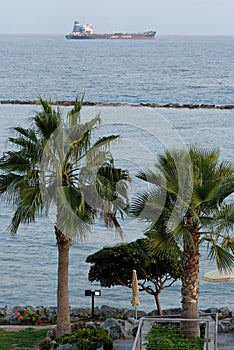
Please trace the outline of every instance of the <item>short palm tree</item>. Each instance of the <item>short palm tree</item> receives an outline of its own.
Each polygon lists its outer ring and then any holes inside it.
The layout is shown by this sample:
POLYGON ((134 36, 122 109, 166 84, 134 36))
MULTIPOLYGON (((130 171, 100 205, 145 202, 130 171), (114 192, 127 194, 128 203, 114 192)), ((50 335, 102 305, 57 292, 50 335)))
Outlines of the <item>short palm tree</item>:
MULTIPOLYGON (((231 201, 231 195, 234 191, 234 168, 230 163, 219 161, 219 149, 206 149, 192 146, 188 151, 181 150, 167 151, 159 156, 155 171, 149 170, 138 171, 137 177, 147 182, 151 186, 150 190, 145 191, 137 195, 131 206, 131 211, 142 219, 148 221, 149 225, 146 234, 150 239, 150 246, 153 253, 170 255, 182 250, 183 256, 182 290, 182 318, 189 319, 199 319, 198 305, 199 289, 199 245, 206 242, 209 249, 209 258, 215 259, 219 269, 228 269, 234 262, 234 240, 233 235, 234 213, 234 205, 231 201)), ((186 336, 192 338, 200 335, 199 322, 182 322, 181 332, 186 336)))
MULTIPOLYGON (((119 169, 119 176, 114 183, 110 175, 116 171, 109 148, 110 143, 119 137, 113 135, 96 138, 93 142, 94 133, 100 122, 100 115, 95 116, 92 120, 82 124, 80 115, 83 99, 76 98, 73 108, 68 112, 64 122, 60 106, 54 109, 50 101, 45 100, 40 97, 41 110, 33 118, 31 128, 15 127, 16 137, 10 137, 9 141, 14 147, 18 147, 4 153, 0 160, 0 193, 2 197, 12 204, 15 210, 10 227, 10 233, 16 233, 20 224, 34 222, 37 217, 48 214, 51 206, 56 207, 55 229, 58 251, 57 322, 57 337, 71 332, 68 285, 68 275, 69 251, 71 244, 74 239, 84 238, 99 211, 112 200, 111 195, 116 189, 117 181, 126 189, 125 183, 129 178, 128 173, 119 169), (108 167, 109 173, 105 172, 108 167)), ((127 203, 127 190, 121 194, 122 201, 119 201, 113 213, 114 218, 117 210, 123 210, 127 203)))

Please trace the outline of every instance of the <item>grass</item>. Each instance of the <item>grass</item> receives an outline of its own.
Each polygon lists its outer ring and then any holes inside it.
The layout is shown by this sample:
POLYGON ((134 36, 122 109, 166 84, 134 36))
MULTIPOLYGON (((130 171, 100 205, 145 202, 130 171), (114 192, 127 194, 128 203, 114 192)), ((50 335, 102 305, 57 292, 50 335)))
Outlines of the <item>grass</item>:
POLYGON ((3 350, 21 350, 38 349, 37 345, 38 345, 40 341, 44 339, 48 330, 46 329, 40 330, 36 330, 32 328, 25 328, 27 329, 19 330, 15 331, 0 329, 0 349, 3 350))

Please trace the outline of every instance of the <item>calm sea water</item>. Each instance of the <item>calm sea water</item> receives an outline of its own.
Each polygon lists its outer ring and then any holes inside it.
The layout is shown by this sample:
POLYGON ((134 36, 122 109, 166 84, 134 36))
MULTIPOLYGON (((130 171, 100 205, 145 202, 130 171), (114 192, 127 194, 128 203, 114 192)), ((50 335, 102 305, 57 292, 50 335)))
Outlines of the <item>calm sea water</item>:
POLYGON ((73 99, 76 95, 86 91, 86 97, 87 101, 116 102, 146 102, 165 103, 169 102, 188 103, 205 103, 226 104, 233 103, 234 81, 234 37, 174 37, 158 36, 154 41, 91 41, 67 40, 62 36, 0 35, 1 50, 0 55, 0 99, 35 99, 39 93, 53 97, 58 96, 59 99, 73 99))
MULTIPOLYGON (((0 55, 0 99, 36 99, 39 94, 53 98, 73 100, 76 95, 86 91, 86 100, 100 102, 118 102, 137 103, 141 102, 162 103, 172 102, 193 103, 233 104, 234 80, 234 37, 157 37, 155 41, 140 42, 136 41, 125 42, 101 41, 67 41, 61 36, 22 36, 0 35, 1 50, 0 55)), ((138 167, 151 165, 153 158, 164 149, 173 145, 188 145, 192 143, 220 147, 222 159, 233 161, 234 140, 234 110, 184 110, 168 109, 153 110, 140 107, 134 108, 124 106, 115 108, 110 107, 84 108, 84 117, 101 112, 103 120, 102 133, 120 133, 123 141, 113 151, 117 159, 117 164, 129 168, 133 177, 138 167)), ((13 238, 6 232, 12 213, 9 207, 1 203, 0 218, 1 226, 0 230, 1 238, 0 264, 1 270, 0 306, 21 304, 44 305, 56 305, 57 250, 53 227, 53 218, 42 219, 31 225, 21 227, 17 236, 13 238)), ((111 245, 122 242, 114 230, 106 229, 100 221, 94 227, 92 232, 83 243, 72 246, 70 256, 70 306, 90 306, 90 299, 84 296, 84 289, 99 289, 98 284, 89 284, 87 277, 89 266, 85 261, 86 257, 106 245, 111 245)), ((12 126, 28 124, 37 107, 28 105, 0 105, 0 139, 1 151, 6 148, 6 140, 12 126)), ((211 284, 200 280, 200 308, 226 305, 234 309, 233 294, 234 290, 233 283, 211 284)), ((96 298, 95 305, 109 304, 120 307, 130 307, 131 291, 123 287, 102 290, 102 297, 96 298)), ((126 218, 122 224, 124 231, 124 241, 131 241, 143 236, 145 226, 137 221, 126 218)), ((180 282, 161 294, 162 307, 177 307, 180 303, 180 282)), ((207 261, 205 247, 201 252, 201 277, 205 271, 216 268, 214 263, 207 261)), ((154 309, 154 302, 151 296, 142 293, 140 300, 142 309, 149 310, 154 309)), ((131 195, 136 194, 138 187, 134 180, 131 195)))

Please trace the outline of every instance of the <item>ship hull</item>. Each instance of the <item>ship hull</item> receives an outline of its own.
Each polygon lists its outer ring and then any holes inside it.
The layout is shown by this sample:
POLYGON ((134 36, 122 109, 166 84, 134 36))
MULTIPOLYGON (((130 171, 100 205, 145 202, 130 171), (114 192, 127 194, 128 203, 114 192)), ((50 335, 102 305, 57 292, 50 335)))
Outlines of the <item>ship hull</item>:
POLYGON ((152 31, 148 32, 140 33, 125 33, 103 34, 89 34, 71 33, 65 36, 68 39, 87 40, 95 40, 93 39, 100 40, 151 40, 155 38, 156 32, 152 31))

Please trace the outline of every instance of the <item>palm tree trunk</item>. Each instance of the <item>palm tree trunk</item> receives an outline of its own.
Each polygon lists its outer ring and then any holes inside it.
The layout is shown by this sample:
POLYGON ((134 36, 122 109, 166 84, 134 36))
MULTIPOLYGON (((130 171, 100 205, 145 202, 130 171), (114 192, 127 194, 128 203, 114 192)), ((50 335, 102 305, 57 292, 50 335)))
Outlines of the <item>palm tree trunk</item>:
MULTIPOLYGON (((183 262, 182 290, 181 288, 182 295, 182 318, 186 319, 198 319, 199 317, 198 301, 199 291, 198 275, 199 271, 199 235, 194 233, 193 237, 194 245, 184 242, 183 262)), ((189 338, 194 338, 200 336, 200 329, 199 322, 188 321, 186 322, 181 322, 181 333, 185 336, 189 338)))
POLYGON ((69 255, 69 251, 71 244, 71 239, 65 235, 55 226, 55 232, 57 241, 58 251, 58 275, 57 298, 57 325, 56 336, 60 337, 66 334, 71 333, 70 314, 69 300, 68 283, 68 277, 69 255))

